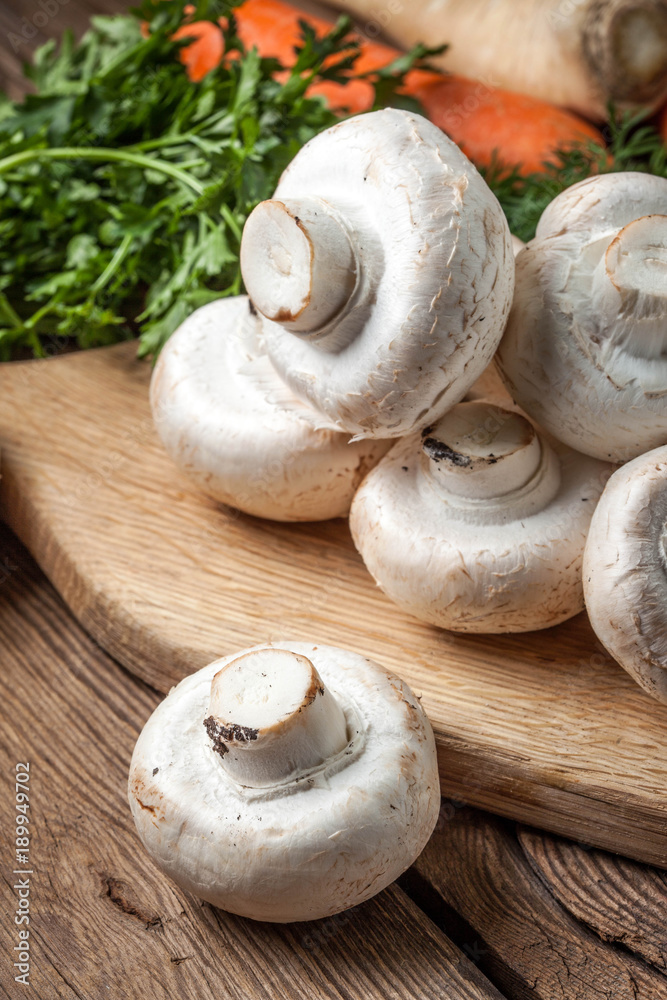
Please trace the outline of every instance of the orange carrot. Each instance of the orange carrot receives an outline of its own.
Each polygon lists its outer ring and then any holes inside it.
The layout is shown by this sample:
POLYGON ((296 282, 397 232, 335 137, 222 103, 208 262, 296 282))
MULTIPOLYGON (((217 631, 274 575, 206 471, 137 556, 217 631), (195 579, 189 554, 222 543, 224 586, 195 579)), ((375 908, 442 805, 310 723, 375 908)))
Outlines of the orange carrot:
MULTIPOLYGON (((590 140, 604 148, 604 140, 599 130, 579 116, 539 100, 462 77, 414 70, 406 76, 405 93, 419 99, 429 119, 448 134, 478 166, 489 166, 495 155, 504 165, 518 165, 522 174, 543 171, 545 163, 554 159, 555 151, 590 140)), ((256 46, 261 56, 278 58, 286 67, 294 62, 294 49, 300 39, 299 19, 306 19, 320 35, 330 30, 332 22, 297 10, 281 0, 247 0, 235 11, 239 36, 247 49, 256 46)), ((369 110, 373 101, 373 86, 367 81, 352 80, 345 85, 322 80, 311 87, 309 93, 323 95, 333 109, 357 113, 369 110)), ((193 45, 185 48, 181 54, 192 79, 199 79, 222 58, 222 38, 216 26, 209 24, 193 45), (190 58, 190 49, 196 50, 190 58)), ((361 51, 356 63, 357 72, 370 72, 390 62, 400 54, 395 48, 372 41, 362 40, 361 51)), ((196 27, 194 23, 179 30, 190 30, 196 27)))
MULTIPOLYGON (((298 20, 306 20, 321 36, 331 30, 332 22, 310 14, 306 15, 281 0, 247 0, 235 12, 239 36, 247 49, 255 46, 263 57, 278 58, 286 67, 294 62, 294 49, 302 39, 298 20)), ((308 94, 324 96, 333 110, 345 109, 350 113, 359 113, 369 110, 373 106, 374 89, 370 81, 352 80, 345 84, 339 84, 329 81, 319 81, 311 86, 308 94)), ((391 47, 372 42, 364 42, 355 65, 355 71, 361 73, 371 71, 392 61, 399 53, 391 47)))
POLYGON ((192 44, 183 47, 180 51, 180 59, 186 68, 190 81, 199 82, 212 69, 219 64, 223 57, 224 51, 224 40, 222 32, 219 27, 208 21, 197 21, 183 24, 173 36, 174 40, 192 37, 196 39, 192 44))
POLYGON ((499 161, 508 166, 519 165, 521 175, 543 171, 545 162, 553 161, 556 150, 570 148, 576 144, 591 141, 604 148, 604 140, 599 130, 583 118, 535 98, 492 87, 478 81, 450 75, 412 87, 410 92, 421 102, 429 119, 451 137, 477 166, 490 166, 495 152, 499 161))

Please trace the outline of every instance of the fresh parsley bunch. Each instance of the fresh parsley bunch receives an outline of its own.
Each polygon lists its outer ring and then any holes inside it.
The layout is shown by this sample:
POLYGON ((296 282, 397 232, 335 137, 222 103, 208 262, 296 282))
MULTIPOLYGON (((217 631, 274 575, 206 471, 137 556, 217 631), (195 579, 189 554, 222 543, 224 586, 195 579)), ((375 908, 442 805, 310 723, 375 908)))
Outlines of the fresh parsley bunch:
MULTIPOLYGON (((303 40, 292 67, 276 79, 282 65, 245 49, 236 32, 233 10, 240 0, 198 0, 186 16, 192 20, 228 21, 224 45, 229 56, 199 83, 191 83, 178 57, 182 44, 172 38, 185 19, 185 0, 147 0, 129 15, 93 18, 92 27, 78 45, 66 34, 59 48, 51 42, 39 50, 28 73, 38 91, 19 104, 0 102, 0 359, 31 351, 36 357, 74 343, 86 348, 140 335, 140 354, 155 354, 177 326, 196 308, 214 299, 242 291, 238 252, 243 224, 254 205, 272 195, 281 173, 305 142, 338 120, 322 98, 305 94, 314 78, 343 82, 352 78, 359 45, 349 34, 350 21, 343 17, 328 35, 321 39, 302 21, 303 40)), ((378 100, 388 104, 408 69, 434 50, 418 49, 371 76, 378 100)))

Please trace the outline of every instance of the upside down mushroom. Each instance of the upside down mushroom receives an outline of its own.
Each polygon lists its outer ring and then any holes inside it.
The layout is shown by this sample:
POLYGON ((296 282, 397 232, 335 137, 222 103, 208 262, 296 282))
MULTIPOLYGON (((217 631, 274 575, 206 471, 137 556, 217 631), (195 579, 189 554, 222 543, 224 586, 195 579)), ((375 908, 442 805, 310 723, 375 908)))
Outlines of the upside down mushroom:
POLYGON ((609 652, 649 695, 667 705, 667 447, 661 447, 640 456, 616 471, 607 484, 593 517, 585 550, 583 571, 585 600, 591 623, 598 637, 609 652))
POLYGON ((347 515, 353 494, 365 473, 389 447, 382 441, 349 442, 349 436, 321 426, 319 415, 292 394, 280 380, 262 350, 258 318, 251 310, 246 296, 214 301, 194 312, 172 336, 159 357, 151 383, 151 403, 155 425, 166 450, 178 466, 203 491, 219 501, 257 516, 285 521, 320 520, 347 515))
POLYGON ((548 441, 516 408, 507 408, 490 401, 476 400, 457 405, 433 427, 396 443, 365 480, 354 498, 350 515, 351 533, 366 565, 380 587, 399 606, 421 620, 456 631, 498 633, 527 631, 556 625, 584 609, 581 570, 584 543, 594 507, 611 470, 609 466, 548 441))
POLYGON ((431 727, 417 699, 400 679, 359 654, 328 646, 281 642, 253 648, 212 663, 182 681, 155 710, 138 739, 131 762, 128 791, 132 813, 143 844, 159 866, 182 887, 221 908, 259 921, 297 921, 329 916, 372 897, 402 873, 423 849, 436 823, 440 804, 435 743, 431 727))
POLYGON ((506 330, 496 356, 498 368, 514 401, 543 427, 567 445, 589 455, 614 462, 623 462, 667 442, 667 179, 636 172, 593 176, 567 189, 550 204, 541 217, 535 237, 516 257, 516 293, 506 330))
POLYGON ((503 331, 513 292, 514 266, 510 233, 500 205, 471 163, 441 131, 418 115, 390 109, 345 120, 308 142, 284 172, 272 200, 259 204, 246 221, 241 248, 241 267, 248 294, 262 317, 267 352, 282 379, 339 429, 360 437, 395 438, 430 423, 460 399, 492 358, 503 331))

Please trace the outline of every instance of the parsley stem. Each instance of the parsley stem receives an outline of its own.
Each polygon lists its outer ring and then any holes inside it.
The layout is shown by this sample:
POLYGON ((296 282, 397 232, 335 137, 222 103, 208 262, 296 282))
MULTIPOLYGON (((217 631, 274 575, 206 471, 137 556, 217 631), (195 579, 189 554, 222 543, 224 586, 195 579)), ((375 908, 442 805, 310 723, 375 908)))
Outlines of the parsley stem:
POLYGON ((191 139, 192 133, 175 135, 166 135, 153 139, 134 144, 129 149, 133 152, 141 153, 155 149, 173 146, 187 146, 191 139))
POLYGON ((124 237, 104 270, 98 277, 91 288, 91 294, 94 295, 106 286, 122 262, 131 247, 133 240, 133 235, 128 232, 124 237))
POLYGON ((24 327, 24 323, 14 309, 4 293, 0 292, 0 310, 3 311, 15 327, 22 330, 24 327))
POLYGON ((240 226, 238 222, 227 205, 223 203, 220 207, 220 212, 232 232, 240 244, 242 236, 242 226, 240 226))
POLYGON ((155 170, 169 176, 187 186, 200 197, 204 191, 204 186, 184 171, 166 161, 123 150, 102 148, 82 147, 64 147, 60 148, 41 148, 24 150, 0 160, 0 175, 33 160, 46 159, 85 159, 89 160, 125 162, 146 169, 155 170))
POLYGON ((30 331, 31 338, 36 337, 39 345, 39 340, 38 335, 35 329, 42 317, 52 311, 54 305, 55 299, 52 298, 34 313, 30 317, 24 324, 26 330, 30 331))

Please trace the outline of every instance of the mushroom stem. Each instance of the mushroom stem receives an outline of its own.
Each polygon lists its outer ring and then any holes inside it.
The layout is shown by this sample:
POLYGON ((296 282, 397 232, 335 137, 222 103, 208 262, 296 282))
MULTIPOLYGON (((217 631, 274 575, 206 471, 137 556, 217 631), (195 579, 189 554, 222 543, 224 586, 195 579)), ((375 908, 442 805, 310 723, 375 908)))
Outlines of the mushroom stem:
POLYGON ((612 240, 596 269, 593 279, 593 303, 596 313, 602 317, 604 325, 610 334, 610 343, 632 355, 649 359, 659 358, 667 349, 667 215, 649 215, 638 219, 623 227, 612 240))
POLYGON ((234 660, 217 673, 212 680, 208 716, 203 723, 227 773, 240 784, 255 788, 267 787, 292 780, 300 774, 317 767, 343 750, 348 743, 347 724, 342 708, 324 685, 312 662, 304 656, 284 649, 266 648, 247 653, 234 660))
POLYGON ((453 407, 433 428, 424 433, 423 450, 429 460, 430 471, 449 493, 474 500, 483 500, 501 497, 522 488, 534 477, 541 464, 541 446, 532 424, 520 414, 482 401, 476 400, 453 407))
POLYGON ((260 203, 249 216, 244 229, 240 256, 243 278, 249 295, 257 310, 267 318, 298 334, 314 334, 341 312, 349 301, 356 286, 360 268, 358 258, 349 229, 342 217, 327 202, 315 197, 305 197, 301 199, 273 200, 260 203))

